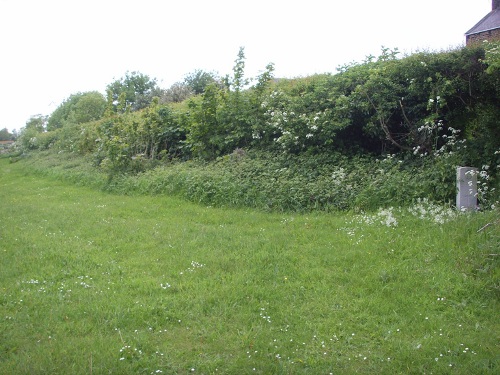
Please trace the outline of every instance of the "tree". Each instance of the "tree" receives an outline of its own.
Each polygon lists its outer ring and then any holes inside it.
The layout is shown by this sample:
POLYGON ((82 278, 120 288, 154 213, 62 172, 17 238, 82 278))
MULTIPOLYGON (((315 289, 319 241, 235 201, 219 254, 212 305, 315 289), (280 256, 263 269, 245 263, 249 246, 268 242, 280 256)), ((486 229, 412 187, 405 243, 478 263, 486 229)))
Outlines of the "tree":
POLYGON ((79 124, 99 120, 103 115, 105 110, 106 102, 102 94, 94 91, 83 94, 75 105, 69 119, 72 123, 79 124))
POLYGON ((30 117, 25 126, 21 130, 18 138, 18 142, 24 150, 42 149, 50 147, 53 140, 48 137, 44 137, 44 135, 50 134, 45 132, 48 116, 39 114, 30 117))
POLYGON ((494 41, 492 42, 488 42, 484 44, 485 52, 484 62, 487 66, 486 71, 489 75, 488 80, 492 81, 496 89, 496 95, 498 96, 500 93, 500 41, 494 41))
POLYGON ((147 75, 135 71, 130 73, 128 70, 123 78, 116 80, 107 86, 107 91, 111 92, 112 98, 115 103, 119 100, 120 95, 124 94, 126 107, 134 111, 147 107, 151 103, 154 96, 161 96, 161 92, 156 83, 156 79, 152 79, 147 75))
POLYGON ((183 82, 192 92, 196 95, 204 93, 207 86, 213 83, 218 83, 220 80, 215 72, 208 72, 201 70, 195 70, 195 71, 186 75, 183 82))
POLYGON ((25 126, 25 130, 32 130, 40 133, 45 131, 48 119, 48 116, 44 116, 44 115, 39 114, 37 115, 31 116, 29 120, 27 121, 25 126))
POLYGON ((14 138, 14 134, 12 134, 7 130, 9 129, 5 128, 0 130, 0 141, 8 141, 16 139, 14 138))
POLYGON ((244 48, 240 47, 233 69, 233 77, 226 77, 226 90, 223 91, 223 104, 220 111, 219 118, 220 126, 225 132, 224 140, 225 146, 224 153, 232 152, 234 149, 248 146, 252 137, 251 103, 250 96, 244 90, 250 82, 245 77, 245 59, 244 48))
POLYGON ((235 64, 233 68, 233 75, 232 80, 228 81, 232 89, 237 93, 241 92, 249 82, 245 77, 244 73, 245 65, 245 59, 246 59, 244 51, 244 47, 240 47, 235 64))
POLYGON ((194 155, 209 159, 233 152, 236 149, 250 146, 254 135, 260 139, 262 133, 266 131, 262 129, 265 118, 265 110, 262 106, 262 102, 267 94, 273 76, 274 64, 268 64, 264 73, 258 77, 258 81, 254 87, 248 88, 249 80, 245 78, 245 59, 244 48, 241 47, 236 58, 232 77, 226 76, 225 85, 221 86, 218 82, 213 82, 205 87, 203 94, 192 99, 189 104, 191 123, 187 141, 191 146, 194 155))
POLYGON ((183 101, 187 99, 194 94, 189 86, 185 83, 177 82, 172 85, 171 87, 164 91, 161 97, 161 103, 178 103, 183 101))
POLYGON ((266 70, 257 77, 257 81, 248 92, 249 100, 249 112, 248 116, 252 134, 252 144, 258 146, 264 144, 272 134, 266 132, 266 118, 265 116, 266 112, 265 103, 267 98, 271 91, 271 84, 274 78, 273 74, 274 68, 274 64, 270 63, 266 66, 266 70))
POLYGON ((90 92, 73 94, 60 105, 49 117, 47 125, 47 129, 49 132, 69 124, 78 124, 98 120, 103 116, 106 106, 106 101, 102 95, 95 91, 90 92))
POLYGON ((190 146, 194 155, 208 159, 212 159, 222 154, 224 150, 224 139, 227 134, 218 120, 218 112, 221 100, 221 93, 219 88, 214 83, 207 86, 205 91, 201 97, 196 97, 189 101, 189 108, 191 116, 191 124, 187 138, 187 142, 190 146))

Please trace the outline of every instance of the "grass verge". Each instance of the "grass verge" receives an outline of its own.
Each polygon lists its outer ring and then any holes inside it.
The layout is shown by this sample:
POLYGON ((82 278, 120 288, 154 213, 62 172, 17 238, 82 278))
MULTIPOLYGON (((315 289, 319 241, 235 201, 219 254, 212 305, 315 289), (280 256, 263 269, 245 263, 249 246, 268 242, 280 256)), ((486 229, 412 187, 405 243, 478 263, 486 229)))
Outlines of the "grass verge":
POLYGON ((494 374, 499 372, 499 277, 498 258, 499 238, 498 211, 465 215, 444 215, 444 220, 435 220, 438 212, 428 207, 416 216, 407 210, 386 210, 367 215, 313 213, 307 214, 271 214, 248 210, 221 209, 196 205, 168 196, 118 196, 58 179, 31 175, 25 163, 10 164, 4 159, 0 161, 0 289, 0 373, 61 374, 114 373, 118 374, 157 373, 243 374, 414 373, 494 374))

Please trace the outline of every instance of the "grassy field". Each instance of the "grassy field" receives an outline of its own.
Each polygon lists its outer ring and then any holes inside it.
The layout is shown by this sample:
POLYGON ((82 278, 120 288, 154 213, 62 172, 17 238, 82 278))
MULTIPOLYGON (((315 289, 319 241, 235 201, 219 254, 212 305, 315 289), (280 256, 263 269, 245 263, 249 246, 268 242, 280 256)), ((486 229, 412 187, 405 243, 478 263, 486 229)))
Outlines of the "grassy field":
POLYGON ((500 373, 499 275, 498 258, 499 238, 498 211, 459 215, 424 204, 416 211, 392 209, 366 214, 273 214, 247 210, 221 209, 199 206, 171 197, 122 196, 108 194, 55 179, 32 175, 22 161, 12 164, 0 158, 0 374, 352 374, 496 374, 500 373))

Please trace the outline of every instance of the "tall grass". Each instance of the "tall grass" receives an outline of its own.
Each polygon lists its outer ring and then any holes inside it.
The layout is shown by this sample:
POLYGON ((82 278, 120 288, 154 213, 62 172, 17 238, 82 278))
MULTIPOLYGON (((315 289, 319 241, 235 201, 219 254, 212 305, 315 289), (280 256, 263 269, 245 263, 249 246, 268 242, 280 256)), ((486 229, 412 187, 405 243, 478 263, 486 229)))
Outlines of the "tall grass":
POLYGON ((365 215, 315 213, 303 214, 258 212, 248 209, 221 209, 164 196, 128 196, 111 194, 58 179, 32 174, 26 164, 0 160, 0 320, 0 374, 63 374, 153 374, 160 373, 239 374, 420 373, 493 374, 499 372, 499 310, 498 253, 499 238, 498 211, 465 215, 443 214, 439 224, 434 220, 438 211, 430 204, 412 213, 405 209, 388 209, 365 215))
MULTIPOLYGON (((401 160, 390 155, 382 160, 367 156, 347 157, 336 153, 315 155, 302 155, 298 156, 241 150, 210 163, 196 160, 164 163, 138 174, 117 173, 108 175, 92 164, 92 160, 72 153, 37 152, 34 157, 28 157, 21 161, 36 173, 111 192, 130 195, 175 195, 196 203, 218 207, 244 207, 276 212, 351 211, 375 210, 381 207, 408 206, 420 199, 426 199, 450 205, 455 199, 455 169, 458 161, 451 157, 443 157, 401 160)), ((488 209, 500 199, 500 181, 495 174, 496 166, 492 165, 491 170, 482 170, 479 175, 482 191, 480 205, 488 209)))

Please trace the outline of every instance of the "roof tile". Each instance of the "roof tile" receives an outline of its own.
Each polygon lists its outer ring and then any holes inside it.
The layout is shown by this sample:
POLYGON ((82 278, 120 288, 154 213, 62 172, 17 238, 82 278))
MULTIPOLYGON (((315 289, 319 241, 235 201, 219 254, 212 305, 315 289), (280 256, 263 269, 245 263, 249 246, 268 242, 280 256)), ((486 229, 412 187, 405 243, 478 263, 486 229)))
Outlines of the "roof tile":
POLYGON ((500 28, 500 9, 498 8, 493 10, 489 13, 474 26, 470 30, 465 33, 465 35, 470 35, 495 29, 500 28))

